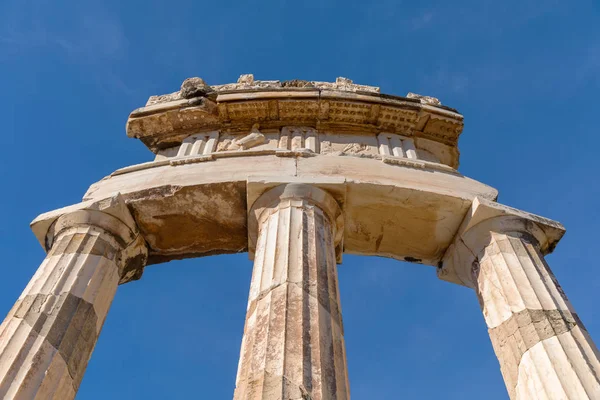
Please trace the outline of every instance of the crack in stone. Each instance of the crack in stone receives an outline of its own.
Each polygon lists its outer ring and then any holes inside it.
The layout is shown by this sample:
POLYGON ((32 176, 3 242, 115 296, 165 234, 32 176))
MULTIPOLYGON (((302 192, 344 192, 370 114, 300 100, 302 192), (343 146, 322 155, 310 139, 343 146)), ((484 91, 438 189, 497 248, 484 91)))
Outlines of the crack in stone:
POLYGON ((498 326, 489 330, 490 337, 495 345, 497 353, 501 354, 506 351, 513 352, 516 350, 515 357, 518 361, 517 368, 526 352, 538 343, 555 336, 571 331, 577 324, 577 319, 576 314, 572 314, 566 310, 542 310, 526 309, 514 314, 510 318, 498 326), (510 346, 512 342, 515 346, 510 346))
MULTIPOLYGON (((292 284, 296 286, 309 296, 313 298, 328 312, 332 314, 331 306, 328 304, 323 304, 321 300, 314 294, 307 290, 301 282, 296 282, 286 281, 270 287, 266 289, 259 293, 257 297, 253 300, 251 304, 248 308, 248 314, 251 314, 254 310, 259 301, 264 299, 267 295, 276 289, 286 284, 292 284)), ((339 321, 341 321, 341 312, 334 312, 336 317, 334 322, 340 327, 339 321)), ((329 300, 333 302, 337 305, 337 299, 333 298, 329 295, 329 300)), ((309 286, 317 286, 313 284, 309 286)), ((335 308, 339 308, 339 306, 335 308)))

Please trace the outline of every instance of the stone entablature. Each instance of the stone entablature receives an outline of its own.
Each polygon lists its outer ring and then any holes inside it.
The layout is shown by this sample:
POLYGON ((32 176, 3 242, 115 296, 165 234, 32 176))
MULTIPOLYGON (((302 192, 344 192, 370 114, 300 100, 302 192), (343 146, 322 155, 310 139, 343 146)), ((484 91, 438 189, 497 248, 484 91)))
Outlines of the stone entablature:
POLYGON ((497 203, 497 190, 458 173, 457 139, 462 127, 462 116, 431 97, 409 93, 406 98, 381 95, 378 88, 356 84, 342 77, 334 83, 299 81, 255 81, 252 75, 242 75, 237 83, 211 87, 199 78, 186 79, 178 93, 150 98, 147 106, 130 114, 127 134, 139 138, 156 153, 154 161, 119 169, 89 188, 83 202, 41 215, 32 222, 32 229, 48 255, 0 327, 0 399, 73 399, 118 285, 141 278, 144 266, 176 259, 247 251, 254 264, 234 400, 350 399, 336 263, 342 263, 343 253, 382 256, 436 267, 440 279, 475 289, 510 399, 600 399, 600 354, 545 260, 565 232, 560 223, 497 203))
POLYGON ((241 139, 258 124, 263 134, 279 132, 286 126, 304 127, 332 135, 351 135, 361 138, 353 142, 358 144, 365 139, 374 141, 377 147, 377 135, 382 133, 399 135, 413 139, 418 149, 421 141, 423 149, 435 155, 443 163, 455 169, 458 165, 457 141, 463 127, 463 116, 453 109, 440 105, 437 99, 410 93, 410 97, 403 97, 381 94, 377 88, 354 84, 349 80, 340 77, 336 83, 294 81, 294 85, 273 81, 258 81, 242 76, 239 83, 211 87, 202 82, 203 86, 196 82, 196 90, 191 90, 185 81, 182 91, 169 95, 151 97, 147 105, 132 112, 127 123, 127 132, 130 137, 140 138, 155 154, 179 146, 190 136, 217 131, 223 136, 228 135, 232 141, 241 139), (189 94, 195 97, 184 98, 182 93, 189 94))
MULTIPOLYGON (((346 133, 318 132, 315 128, 298 126, 287 126, 280 129, 261 131, 258 124, 254 125, 251 131, 237 134, 227 133, 222 134, 218 131, 213 131, 190 135, 184 139, 180 145, 158 151, 155 161, 172 160, 184 157, 213 156, 219 157, 226 156, 232 151, 243 152, 251 151, 253 155, 264 154, 273 154, 273 151, 303 151, 310 155, 322 155, 355 156, 381 159, 393 157, 424 161, 428 164, 436 164, 429 167, 445 170, 454 170, 447 165, 452 162, 452 155, 446 152, 445 147, 436 142, 421 138, 410 138, 392 133, 381 133, 377 136, 371 135, 358 135, 346 133)), ((234 156, 243 156, 242 153, 234 156)))

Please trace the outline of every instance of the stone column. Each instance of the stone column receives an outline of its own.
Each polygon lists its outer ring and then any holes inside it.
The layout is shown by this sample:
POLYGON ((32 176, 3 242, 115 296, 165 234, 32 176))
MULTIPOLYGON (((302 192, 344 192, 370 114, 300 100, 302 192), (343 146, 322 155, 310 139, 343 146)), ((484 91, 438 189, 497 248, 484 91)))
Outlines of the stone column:
POLYGON ((258 234, 248 306, 234 399, 239 400, 276 400, 329 399, 345 400, 350 399, 336 265, 336 245, 341 241, 343 220, 338 204, 328 193, 315 187, 302 184, 290 184, 277 187, 262 195, 255 203, 250 214, 250 229, 256 228, 258 234))
POLYGON ((146 247, 123 201, 118 196, 63 215, 54 222, 47 236, 48 254, 0 327, 0 399, 45 399, 68 400, 74 398, 119 283, 139 278, 146 259, 146 247))
POLYGON ((600 399, 600 355, 584 326, 551 271, 543 255, 553 247, 564 231, 561 225, 553 221, 500 206, 479 204, 472 213, 471 222, 466 222, 469 227, 459 234, 444 262, 458 264, 466 271, 470 270, 470 283, 466 273, 462 274, 463 282, 475 289, 484 315, 494 350, 499 360, 502 374, 511 399, 600 399), (559 237, 553 241, 548 238, 553 235, 559 237))

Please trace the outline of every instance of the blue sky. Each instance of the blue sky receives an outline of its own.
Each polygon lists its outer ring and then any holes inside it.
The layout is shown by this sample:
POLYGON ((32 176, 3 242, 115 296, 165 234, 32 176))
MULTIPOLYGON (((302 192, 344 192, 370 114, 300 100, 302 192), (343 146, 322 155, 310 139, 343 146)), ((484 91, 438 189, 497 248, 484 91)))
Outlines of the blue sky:
MULTIPOLYGON (((500 202, 563 222, 568 232, 548 261, 592 336, 600 342, 600 278, 597 253, 600 210, 598 103, 600 92, 600 3, 596 1, 521 0, 491 1, 300 1, 209 2, 0 0, 0 136, 4 150, 0 162, 0 188, 2 274, 0 280, 0 314, 5 315, 45 256, 27 225, 37 214, 79 201, 89 185, 121 167, 151 160, 152 154, 140 143, 125 136, 124 127, 128 112, 144 104, 149 95, 176 91, 185 77, 200 76, 210 84, 234 82, 241 73, 253 73, 257 79, 300 79, 330 81, 341 75, 360 83, 380 86, 385 93, 404 95, 409 91, 437 97, 464 114, 466 125, 460 141, 462 173, 500 189, 500 202)), ((148 267, 142 279, 119 288, 77 399, 226 399, 232 397, 252 265, 245 254, 182 261, 148 267)), ((384 399, 507 399, 506 393, 474 292, 436 279, 434 268, 379 258, 347 256, 339 269, 352 397, 356 400, 384 399)))

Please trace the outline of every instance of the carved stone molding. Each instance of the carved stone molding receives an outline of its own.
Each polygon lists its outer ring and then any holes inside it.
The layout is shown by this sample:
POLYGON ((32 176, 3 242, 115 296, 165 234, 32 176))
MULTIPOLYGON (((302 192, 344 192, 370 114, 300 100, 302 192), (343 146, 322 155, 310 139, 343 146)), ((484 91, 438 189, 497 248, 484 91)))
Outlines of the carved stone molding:
POLYGON ((458 163, 457 141, 463 126, 463 117, 455 110, 441 105, 436 99, 412 94, 408 97, 403 97, 381 94, 379 88, 356 84, 345 78, 338 78, 335 83, 300 81, 259 81, 249 74, 241 76, 237 83, 207 87, 200 78, 188 79, 185 89, 186 96, 196 93, 198 97, 186 98, 178 92, 173 94, 151 97, 146 106, 132 112, 127 123, 127 132, 130 137, 139 138, 155 153, 180 144, 190 135, 217 130, 224 134, 236 134, 249 131, 258 123, 262 133, 290 126, 301 126, 324 132, 359 135, 386 132, 403 136, 426 139, 447 147, 446 153, 452 154, 453 159, 448 165, 455 167, 458 163))

